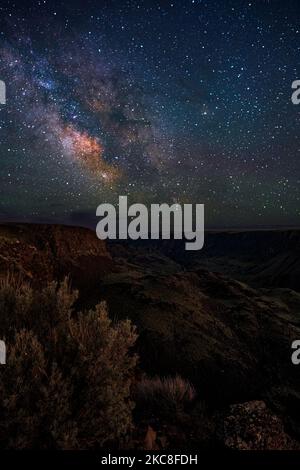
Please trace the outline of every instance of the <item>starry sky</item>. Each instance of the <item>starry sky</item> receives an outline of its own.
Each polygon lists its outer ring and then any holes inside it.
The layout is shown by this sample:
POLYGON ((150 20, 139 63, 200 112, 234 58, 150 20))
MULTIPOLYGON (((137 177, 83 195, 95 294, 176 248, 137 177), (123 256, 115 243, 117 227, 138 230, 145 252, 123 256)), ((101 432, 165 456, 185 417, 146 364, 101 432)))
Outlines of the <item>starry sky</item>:
POLYGON ((130 0, 14 1, 0 0, 0 77, 7 85, 7 104, 0 107, 0 221, 27 221, 90 225, 97 206, 103 202, 116 203, 119 195, 127 195, 130 202, 205 203, 207 227, 297 226, 300 220, 300 173, 299 128, 300 108, 291 103, 292 82, 300 77, 300 0, 172 0, 156 1, 130 0))

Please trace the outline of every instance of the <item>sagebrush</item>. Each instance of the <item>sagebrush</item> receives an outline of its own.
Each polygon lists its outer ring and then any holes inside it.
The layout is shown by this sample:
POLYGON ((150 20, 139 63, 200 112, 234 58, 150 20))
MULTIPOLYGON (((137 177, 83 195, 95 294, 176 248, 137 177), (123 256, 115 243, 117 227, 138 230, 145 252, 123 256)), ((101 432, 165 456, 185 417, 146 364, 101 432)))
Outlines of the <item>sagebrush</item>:
POLYGON ((7 349, 7 364, 0 368, 0 448, 5 449, 43 448, 72 449, 98 448, 105 445, 117 445, 125 434, 129 432, 132 426, 132 414, 133 404, 130 398, 130 388, 138 357, 131 352, 137 337, 135 329, 129 321, 112 323, 108 316, 106 305, 102 302, 92 310, 80 312, 74 312, 74 306, 78 293, 71 289, 66 278, 59 286, 55 281, 38 291, 33 289, 27 284, 9 277, 0 283, 0 337, 6 341, 7 349))

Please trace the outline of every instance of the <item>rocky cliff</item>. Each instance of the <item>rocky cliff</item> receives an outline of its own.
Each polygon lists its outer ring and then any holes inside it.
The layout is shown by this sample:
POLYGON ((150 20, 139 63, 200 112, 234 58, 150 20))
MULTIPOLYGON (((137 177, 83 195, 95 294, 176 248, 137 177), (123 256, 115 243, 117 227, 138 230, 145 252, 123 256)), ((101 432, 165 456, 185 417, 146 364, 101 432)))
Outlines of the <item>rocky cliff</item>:
POLYGON ((25 279, 29 280, 35 285, 70 275, 74 284, 79 287, 84 287, 94 283, 112 268, 112 260, 104 242, 100 241, 92 231, 86 229, 51 225, 1 225, 0 230, 0 275, 5 276, 8 272, 21 275, 25 279))

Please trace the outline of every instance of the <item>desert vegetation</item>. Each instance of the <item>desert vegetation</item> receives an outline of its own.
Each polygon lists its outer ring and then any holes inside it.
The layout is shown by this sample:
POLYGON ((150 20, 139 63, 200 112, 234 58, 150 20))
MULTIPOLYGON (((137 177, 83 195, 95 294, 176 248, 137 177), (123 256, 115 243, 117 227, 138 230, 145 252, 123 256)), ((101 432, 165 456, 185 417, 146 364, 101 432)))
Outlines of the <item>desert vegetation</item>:
POLYGON ((178 375, 161 378, 148 376, 138 368, 138 357, 134 349, 137 337, 136 329, 129 320, 111 321, 105 302, 98 303, 93 309, 80 311, 76 307, 79 292, 72 289, 67 277, 61 283, 51 282, 38 290, 20 278, 9 275, 0 281, 0 314, 1 336, 7 345, 7 364, 0 368, 0 446, 4 449, 89 449, 143 446, 143 437, 137 437, 140 429, 154 418, 156 423, 167 424, 179 422, 196 398, 195 388, 189 382, 178 375))
POLYGON ((130 388, 138 357, 131 351, 137 336, 134 326, 128 321, 112 323, 108 316, 106 305, 100 302, 93 310, 76 312, 74 306, 78 293, 71 289, 67 278, 59 285, 54 281, 41 290, 34 290, 27 284, 10 276, 0 283, 0 314, 1 336, 7 343, 7 364, 0 369, 0 447, 7 449, 39 448, 68 449, 81 449, 98 448, 105 445, 120 446, 125 435, 129 435, 132 428, 132 415, 133 403, 130 397, 130 388))
POLYGON ((139 381, 134 390, 134 397, 139 407, 154 415, 158 415, 167 420, 172 421, 177 420, 180 413, 184 412, 187 407, 192 404, 196 396, 196 391, 189 381, 184 379, 181 376, 177 375, 174 377, 166 377, 162 378, 157 376, 152 378, 146 377, 139 381))

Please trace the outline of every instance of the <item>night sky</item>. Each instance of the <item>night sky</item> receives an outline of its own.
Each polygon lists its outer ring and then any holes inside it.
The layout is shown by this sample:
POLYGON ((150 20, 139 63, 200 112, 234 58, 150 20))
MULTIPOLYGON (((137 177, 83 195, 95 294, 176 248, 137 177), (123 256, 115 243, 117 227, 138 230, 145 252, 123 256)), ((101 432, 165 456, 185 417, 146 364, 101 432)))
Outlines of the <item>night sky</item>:
POLYGON ((300 77, 300 0, 240 1, 221 0, 109 1, 91 0, 18 2, 0 1, 0 77, 7 85, 7 104, 0 107, 0 221, 32 221, 87 224, 101 202, 115 203, 119 195, 129 195, 129 202, 205 203, 206 225, 211 227, 300 226, 300 150, 300 106, 291 104, 292 82, 300 77))

